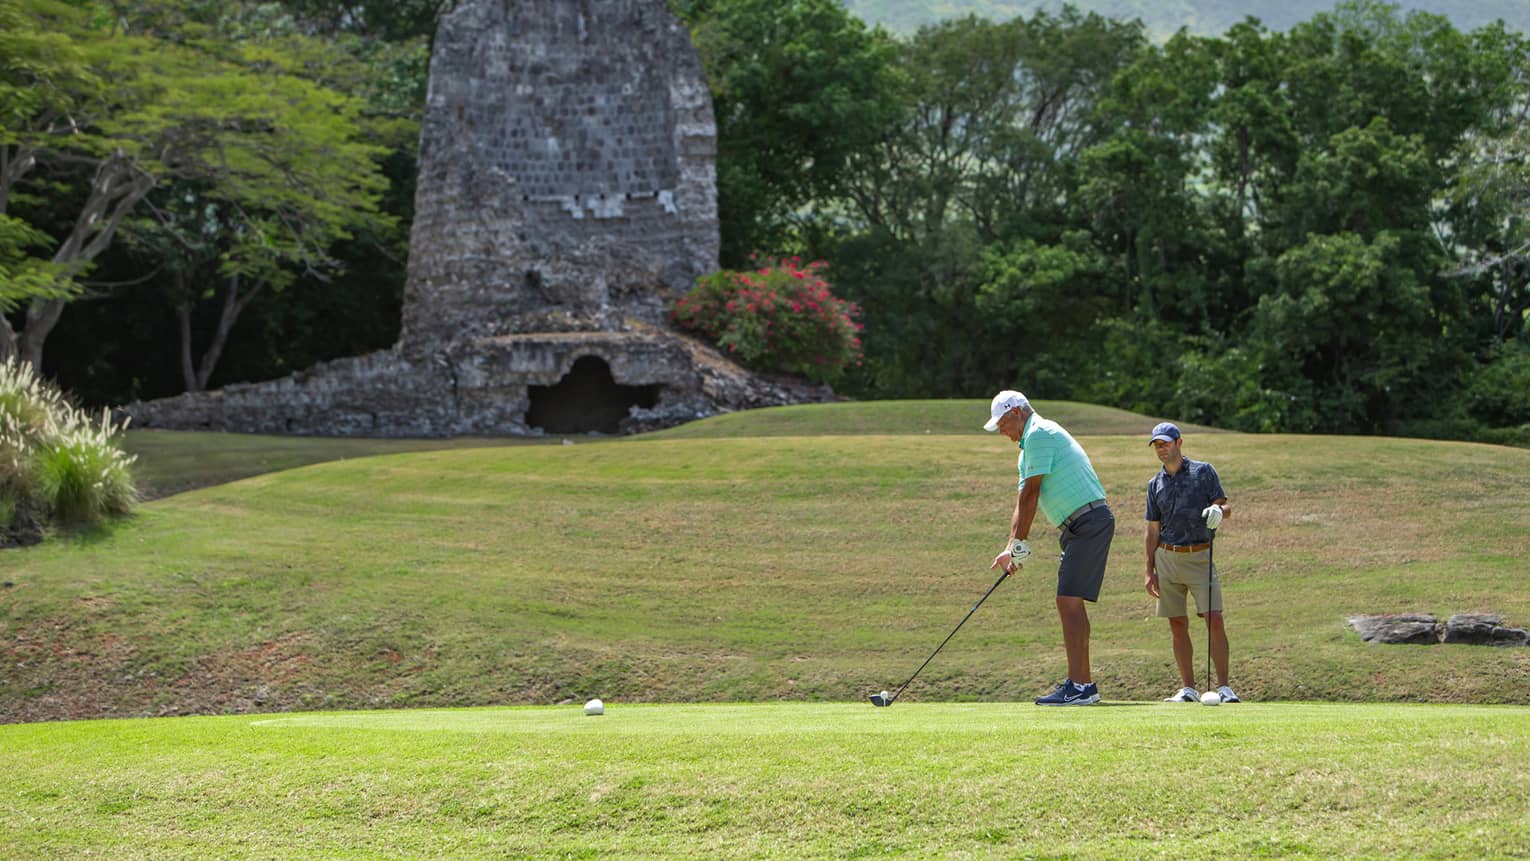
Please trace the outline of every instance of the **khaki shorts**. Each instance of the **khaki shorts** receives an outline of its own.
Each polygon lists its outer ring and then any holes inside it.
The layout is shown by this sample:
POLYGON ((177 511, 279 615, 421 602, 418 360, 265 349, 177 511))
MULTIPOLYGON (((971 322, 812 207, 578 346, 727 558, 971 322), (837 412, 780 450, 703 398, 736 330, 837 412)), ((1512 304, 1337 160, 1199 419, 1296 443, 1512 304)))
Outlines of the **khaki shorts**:
POLYGON ((1198 614, 1223 611, 1223 604, 1220 578, 1211 578, 1208 570, 1210 551, 1179 553, 1157 548, 1155 552, 1155 569, 1159 579, 1160 594, 1156 607, 1156 615, 1161 618, 1188 616, 1187 596, 1194 593, 1198 614))

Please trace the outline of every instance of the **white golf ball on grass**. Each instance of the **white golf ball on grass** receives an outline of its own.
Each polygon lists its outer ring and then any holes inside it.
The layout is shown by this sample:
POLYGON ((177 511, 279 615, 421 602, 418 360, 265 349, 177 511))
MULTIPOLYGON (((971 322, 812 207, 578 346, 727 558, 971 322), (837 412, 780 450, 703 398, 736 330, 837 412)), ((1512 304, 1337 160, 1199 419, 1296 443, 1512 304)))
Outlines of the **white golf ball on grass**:
POLYGON ((597 698, 588 701, 584 706, 584 714, 588 716, 596 716, 604 714, 604 705, 601 699, 597 698))
POLYGON ((1222 704, 1222 698, 1217 691, 1207 691, 1200 696, 1200 701, 1203 705, 1214 706, 1222 704))

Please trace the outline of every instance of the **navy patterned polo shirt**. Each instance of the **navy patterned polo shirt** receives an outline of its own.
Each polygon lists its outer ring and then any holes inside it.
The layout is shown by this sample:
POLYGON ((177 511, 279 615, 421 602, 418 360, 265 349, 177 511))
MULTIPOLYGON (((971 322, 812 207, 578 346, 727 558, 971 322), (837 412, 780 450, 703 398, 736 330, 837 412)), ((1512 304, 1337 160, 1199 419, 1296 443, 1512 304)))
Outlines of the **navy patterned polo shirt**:
POLYGON ((1160 541, 1174 545, 1184 546, 1208 543, 1212 535, 1200 513, 1215 500, 1226 497, 1218 476, 1211 464, 1184 458, 1178 471, 1172 477, 1164 468, 1147 483, 1146 521, 1160 521, 1160 541))

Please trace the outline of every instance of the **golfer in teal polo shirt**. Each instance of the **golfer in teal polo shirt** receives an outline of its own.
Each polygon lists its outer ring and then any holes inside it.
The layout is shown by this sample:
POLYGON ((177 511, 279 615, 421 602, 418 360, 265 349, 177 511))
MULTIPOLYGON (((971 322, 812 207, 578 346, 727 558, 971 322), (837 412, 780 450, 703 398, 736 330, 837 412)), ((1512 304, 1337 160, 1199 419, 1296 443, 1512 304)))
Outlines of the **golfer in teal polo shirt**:
POLYGON ((990 565, 1013 573, 1030 554, 1029 537, 1037 509, 1058 528, 1061 551, 1056 599, 1068 665, 1068 677, 1050 693, 1035 700, 1038 705, 1092 705, 1101 699, 1092 677, 1089 656, 1090 624, 1085 603, 1098 601, 1116 523, 1102 486, 1085 451, 1069 433, 1058 424, 1037 415, 1022 393, 1005 389, 991 399, 991 417, 983 429, 1000 432, 1019 445, 1019 490, 1007 546, 990 565))

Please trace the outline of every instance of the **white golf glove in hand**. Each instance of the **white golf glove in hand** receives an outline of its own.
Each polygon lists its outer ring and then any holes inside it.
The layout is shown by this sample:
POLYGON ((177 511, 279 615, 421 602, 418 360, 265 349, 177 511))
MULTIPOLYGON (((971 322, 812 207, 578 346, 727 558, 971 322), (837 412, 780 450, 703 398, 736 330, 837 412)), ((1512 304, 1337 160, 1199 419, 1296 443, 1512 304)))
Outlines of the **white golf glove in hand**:
POLYGON ((1216 530, 1222 521, 1224 516, 1223 510, 1218 506, 1213 504, 1202 511, 1202 516, 1205 518, 1208 529, 1216 530))
POLYGON ((990 569, 997 568, 1003 565, 1006 571, 1011 573, 1023 567, 1022 561, 1032 553, 1028 544, 1025 540, 1012 539, 1003 551, 995 557, 990 569))
POLYGON ((1012 539, 1010 543, 1008 551, 1012 560, 1018 565, 1031 555, 1031 550, 1027 541, 1019 539, 1012 539))

